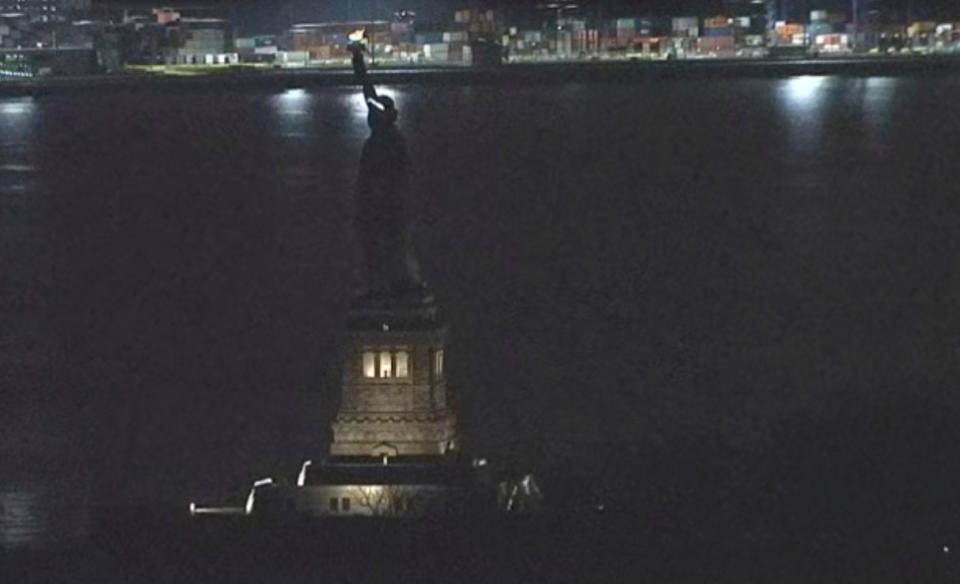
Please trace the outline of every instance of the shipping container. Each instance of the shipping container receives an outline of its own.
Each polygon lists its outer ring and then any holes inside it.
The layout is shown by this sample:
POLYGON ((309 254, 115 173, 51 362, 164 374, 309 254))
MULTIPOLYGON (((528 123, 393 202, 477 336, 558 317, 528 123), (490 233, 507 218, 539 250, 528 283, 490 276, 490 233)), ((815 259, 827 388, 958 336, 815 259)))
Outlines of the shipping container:
POLYGON ((789 23, 777 23, 775 29, 776 35, 787 36, 801 35, 805 33, 805 28, 802 24, 789 23))
POLYGON ((704 29, 702 36, 705 37, 726 37, 728 36, 733 37, 735 33, 734 32, 734 27, 727 27, 719 28, 717 27, 704 29))
POLYGON ((443 32, 431 32, 429 33, 422 33, 415 35, 415 42, 422 45, 429 44, 433 44, 440 43, 444 42, 443 32))
POLYGON ((937 26, 936 22, 926 21, 922 21, 920 22, 915 22, 907 27, 907 32, 908 36, 913 37, 922 35, 935 33, 937 26))
POLYGON ((831 23, 824 21, 819 21, 809 25, 806 32, 812 37, 819 35, 824 35, 836 32, 833 25, 831 23))
POLYGON ((446 60, 449 53, 449 44, 445 43, 432 43, 423 45, 423 52, 425 57, 429 59, 441 59, 446 60))
POLYGON ((442 33, 442 42, 464 42, 468 40, 468 34, 464 31, 454 31, 452 32, 446 32, 442 33))
POLYGON ((462 52, 462 45, 452 45, 449 43, 432 43, 423 46, 423 53, 426 58, 433 61, 450 61, 452 53, 458 50, 462 52), (451 47, 455 47, 452 52, 451 47))
POLYGON ((599 32, 595 29, 586 29, 586 30, 578 32, 575 41, 575 47, 577 50, 588 51, 596 51, 599 47, 599 32))
POLYGON ((729 17, 723 16, 716 16, 714 17, 710 17, 704 18, 704 28, 717 28, 728 27, 731 23, 729 17))
POLYGON ((646 35, 664 35, 669 34, 672 28, 672 20, 668 17, 643 17, 635 20, 635 27, 638 33, 646 35))
POLYGON ((833 46, 847 46, 848 36, 849 35, 837 33, 818 35, 815 39, 815 44, 828 47, 833 46))
POLYGON ((586 21, 579 19, 569 19, 565 18, 558 21, 558 26, 564 30, 572 31, 575 32, 583 30, 586 28, 586 21))
POLYGON ((700 37, 698 40, 698 49, 702 52, 711 52, 730 51, 736 48, 735 38, 732 36, 714 36, 710 37, 700 37))
POLYGON ((309 60, 309 52, 305 51, 280 51, 277 55, 279 61, 286 63, 302 63, 309 60))
POLYGON ((671 20, 672 30, 676 32, 685 32, 690 30, 699 28, 699 19, 696 17, 676 17, 671 20))

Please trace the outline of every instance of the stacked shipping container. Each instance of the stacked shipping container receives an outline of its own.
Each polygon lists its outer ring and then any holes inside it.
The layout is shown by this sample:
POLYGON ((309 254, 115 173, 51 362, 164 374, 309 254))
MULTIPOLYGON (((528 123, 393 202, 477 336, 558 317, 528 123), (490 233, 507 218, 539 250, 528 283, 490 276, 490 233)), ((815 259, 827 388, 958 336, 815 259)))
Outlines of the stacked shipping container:
POLYGON ((737 34, 741 29, 735 26, 733 20, 726 16, 715 16, 704 19, 702 33, 698 41, 698 48, 701 52, 716 53, 733 51, 737 47, 738 39, 743 34, 737 34))

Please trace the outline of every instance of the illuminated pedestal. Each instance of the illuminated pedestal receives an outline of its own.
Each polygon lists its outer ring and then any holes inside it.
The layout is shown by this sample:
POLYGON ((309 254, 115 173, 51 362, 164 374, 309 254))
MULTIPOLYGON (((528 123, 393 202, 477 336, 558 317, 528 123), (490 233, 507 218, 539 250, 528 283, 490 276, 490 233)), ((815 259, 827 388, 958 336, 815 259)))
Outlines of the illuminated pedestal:
POLYGON ((444 367, 445 325, 439 320, 433 298, 422 289, 408 290, 387 296, 362 298, 350 311, 340 407, 334 422, 330 456, 316 462, 304 461, 294 487, 271 479, 255 482, 245 512, 252 515, 318 517, 459 517, 473 524, 497 511, 512 514, 534 512, 541 497, 532 476, 495 481, 485 459, 466 460, 460 447, 454 406, 447 389, 444 367))
POLYGON ((444 455, 458 448, 456 417, 448 397, 443 360, 446 328, 439 320, 433 298, 421 289, 379 298, 365 298, 358 301, 350 314, 340 407, 333 425, 333 441, 329 453, 334 456, 401 456, 444 455))

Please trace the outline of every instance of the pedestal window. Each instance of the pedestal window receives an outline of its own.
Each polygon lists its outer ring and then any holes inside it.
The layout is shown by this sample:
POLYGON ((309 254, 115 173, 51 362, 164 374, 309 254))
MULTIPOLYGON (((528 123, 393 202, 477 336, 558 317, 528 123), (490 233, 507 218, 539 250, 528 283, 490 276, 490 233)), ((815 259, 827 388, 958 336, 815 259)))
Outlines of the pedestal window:
POLYGON ((369 379, 410 378, 410 353, 406 350, 381 350, 379 351, 363 351, 361 359, 362 377, 369 379))
POLYGON ((364 352, 362 359, 363 374, 365 378, 372 378, 376 377, 376 355, 372 352, 364 352))
POLYGON ((382 351, 379 355, 379 378, 388 378, 393 376, 392 357, 391 353, 388 351, 382 351))
POLYGON ((409 377, 409 359, 407 351, 399 351, 395 353, 395 375, 399 378, 404 378, 409 377))

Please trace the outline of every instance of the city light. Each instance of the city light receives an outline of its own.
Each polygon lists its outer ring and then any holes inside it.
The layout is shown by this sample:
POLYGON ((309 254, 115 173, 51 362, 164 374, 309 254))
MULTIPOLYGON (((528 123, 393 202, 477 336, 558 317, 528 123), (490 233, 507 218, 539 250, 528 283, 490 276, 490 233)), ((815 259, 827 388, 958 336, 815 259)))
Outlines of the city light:
POLYGON ((23 173, 32 172, 36 170, 35 166, 20 164, 6 164, 0 165, 0 171, 3 171, 13 173, 23 173))
POLYGON ((427 27, 410 10, 391 11, 394 20, 363 21, 363 28, 348 15, 347 21, 290 22, 288 28, 237 35, 233 12, 220 7, 126 9, 122 22, 112 22, 109 16, 89 9, 71 9, 69 16, 40 14, 47 1, 38 1, 1 17, 18 21, 15 36, 8 25, 0 26, 0 44, 9 49, 22 47, 30 52, 16 56, 26 70, 0 72, 2 76, 32 76, 34 70, 48 68, 40 54, 58 52, 58 30, 72 38, 78 34, 77 46, 96 45, 93 38, 101 27, 123 25, 135 50, 111 47, 98 59, 91 59, 80 74, 119 73, 130 68, 173 74, 207 74, 211 68, 262 68, 341 67, 350 63, 356 44, 370 42, 371 54, 380 65, 428 65, 459 64, 481 66, 511 62, 575 61, 585 58, 611 60, 648 60, 702 58, 816 57, 858 53, 927 55, 956 53, 960 48, 957 23, 945 14, 942 20, 923 20, 878 6, 870 20, 857 20, 856 11, 818 10, 807 11, 765 9, 768 0, 729 0, 721 14, 679 14, 656 16, 625 12, 606 14, 583 3, 562 1, 540 3, 540 21, 523 24, 510 19, 510 11, 469 8, 436 15, 427 27))
POLYGON ((302 464, 297 480, 297 486, 301 487, 305 486, 307 469, 312 464, 312 460, 307 460, 302 464))

